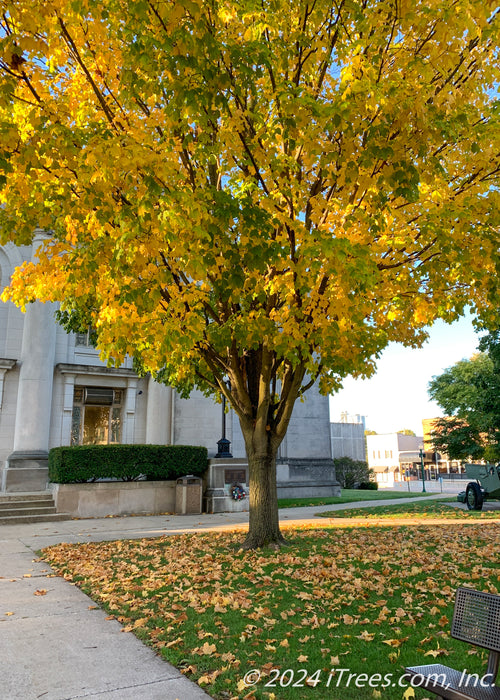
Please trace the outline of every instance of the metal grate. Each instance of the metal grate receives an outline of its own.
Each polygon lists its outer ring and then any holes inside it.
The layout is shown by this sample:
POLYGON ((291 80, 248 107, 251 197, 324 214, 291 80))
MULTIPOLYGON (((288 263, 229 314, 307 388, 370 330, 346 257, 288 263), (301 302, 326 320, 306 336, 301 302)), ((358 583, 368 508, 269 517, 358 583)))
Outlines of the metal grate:
POLYGON ((457 588, 451 632, 452 637, 500 653, 500 596, 481 592, 466 588, 457 588))
POLYGON ((85 387, 84 400, 85 404, 96 405, 113 405, 114 391, 112 388, 98 387, 85 387))
POLYGON ((425 689, 435 694, 441 698, 469 698, 473 700, 500 700, 500 687, 485 684, 491 680, 485 676, 480 677, 475 674, 469 675, 463 671, 459 671, 440 664, 411 667, 406 669, 411 678, 411 687, 425 689))

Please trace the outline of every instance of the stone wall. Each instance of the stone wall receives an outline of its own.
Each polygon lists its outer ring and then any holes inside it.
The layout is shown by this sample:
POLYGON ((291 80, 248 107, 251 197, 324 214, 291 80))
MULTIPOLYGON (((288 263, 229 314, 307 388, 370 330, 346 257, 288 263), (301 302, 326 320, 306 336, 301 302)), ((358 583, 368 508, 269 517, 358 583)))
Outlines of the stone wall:
POLYGON ((147 514, 174 513, 175 509, 176 481, 150 481, 116 482, 102 482, 79 484, 50 484, 49 487, 53 494, 57 512, 68 513, 73 517, 87 518, 114 515, 147 514))
POLYGON ((277 482, 278 498, 299 498, 336 497, 340 496, 340 486, 336 478, 332 459, 289 459, 277 465, 277 482))

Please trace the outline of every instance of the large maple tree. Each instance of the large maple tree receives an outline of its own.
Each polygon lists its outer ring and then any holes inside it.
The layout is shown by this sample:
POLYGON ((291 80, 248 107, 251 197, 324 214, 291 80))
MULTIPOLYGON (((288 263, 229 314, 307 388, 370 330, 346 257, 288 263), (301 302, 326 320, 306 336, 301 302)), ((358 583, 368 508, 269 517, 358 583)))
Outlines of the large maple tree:
POLYGON ((58 301, 69 322, 95 325, 104 358, 119 363, 128 352, 157 377, 187 393, 193 387, 225 396, 240 419, 250 467, 250 525, 246 547, 281 542, 276 495, 276 451, 288 427, 294 403, 315 381, 324 392, 335 390, 345 375, 370 375, 378 354, 391 340, 415 347, 425 340, 425 327, 438 317, 451 321, 468 305, 486 318, 498 309, 499 205, 498 3, 485 0, 292 0, 10 0, 1 0, 0 41, 0 225, 3 239, 27 244, 37 227, 51 232, 36 264, 28 264, 18 271, 4 297, 22 305, 35 298, 58 301))

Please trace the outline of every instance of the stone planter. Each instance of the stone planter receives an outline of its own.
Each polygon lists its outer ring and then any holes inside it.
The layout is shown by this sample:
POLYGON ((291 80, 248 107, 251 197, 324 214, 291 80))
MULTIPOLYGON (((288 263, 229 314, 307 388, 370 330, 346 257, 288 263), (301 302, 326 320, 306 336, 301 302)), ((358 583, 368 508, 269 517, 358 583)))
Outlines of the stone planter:
POLYGON ((57 511, 67 513, 76 518, 104 517, 110 515, 151 514, 174 513, 175 507, 176 481, 137 481, 129 482, 115 481, 78 484, 49 484, 49 489, 52 491, 57 511))

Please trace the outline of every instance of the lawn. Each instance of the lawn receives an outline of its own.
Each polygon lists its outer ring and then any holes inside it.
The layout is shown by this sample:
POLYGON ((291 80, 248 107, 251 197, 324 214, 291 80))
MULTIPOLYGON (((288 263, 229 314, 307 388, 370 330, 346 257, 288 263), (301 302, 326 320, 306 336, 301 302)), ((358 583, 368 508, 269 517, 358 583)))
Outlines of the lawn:
POLYGON ((431 493, 411 492, 381 491, 377 491, 353 489, 342 489, 340 497, 310 498, 299 498, 279 499, 279 508, 284 508, 341 504, 359 501, 402 499, 418 497, 424 497, 432 495, 431 493))
MULTIPOLYGON (((243 533, 206 533, 107 543, 63 544, 47 548, 42 554, 64 578, 74 581, 128 631, 138 636, 215 698, 298 699, 368 700, 374 698, 397 700, 413 697, 403 676, 405 664, 437 662, 483 674, 486 655, 448 636, 455 589, 462 584, 498 594, 500 586, 500 529, 494 524, 463 525, 457 522, 450 526, 327 528, 285 529, 289 547, 248 553, 239 548, 243 533)), ((414 696, 419 699, 429 696, 417 689, 414 696)))
POLYGON ((463 507, 458 507, 456 498, 446 498, 442 501, 433 500, 424 502, 396 504, 358 508, 351 508, 340 511, 328 511, 317 515, 333 518, 341 518, 388 519, 418 519, 424 521, 429 518, 441 518, 452 520, 483 520, 500 519, 500 502, 490 502, 496 506, 493 510, 470 511, 463 507))

